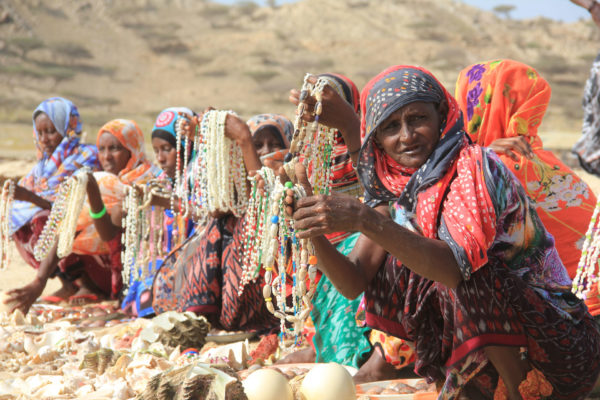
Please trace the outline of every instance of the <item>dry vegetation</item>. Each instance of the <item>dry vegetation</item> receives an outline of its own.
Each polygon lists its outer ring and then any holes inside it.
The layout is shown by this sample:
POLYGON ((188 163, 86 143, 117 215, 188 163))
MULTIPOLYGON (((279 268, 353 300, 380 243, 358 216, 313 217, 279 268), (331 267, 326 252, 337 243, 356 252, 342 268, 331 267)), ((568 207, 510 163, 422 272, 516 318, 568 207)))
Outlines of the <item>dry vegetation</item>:
POLYGON ((241 1, 232 6, 198 0, 131 0, 126 2, 107 0, 4 0, 0 5, 0 126, 4 142, 2 154, 31 150, 30 131, 31 111, 43 98, 53 95, 68 96, 79 106, 90 141, 103 122, 116 117, 134 118, 147 133, 158 110, 171 105, 184 105, 199 109, 210 104, 218 108, 230 108, 245 116, 263 112, 277 112, 290 115, 294 109, 287 101, 289 88, 298 86, 305 72, 340 72, 352 78, 359 85, 388 65, 399 63, 424 65, 435 73, 452 90, 458 70, 470 63, 491 58, 512 58, 532 64, 550 81, 555 92, 542 130, 577 133, 581 124, 580 98, 589 66, 596 53, 600 33, 589 20, 568 24, 541 18, 527 21, 507 20, 453 0, 304 0, 274 8, 258 6, 250 1, 241 1))

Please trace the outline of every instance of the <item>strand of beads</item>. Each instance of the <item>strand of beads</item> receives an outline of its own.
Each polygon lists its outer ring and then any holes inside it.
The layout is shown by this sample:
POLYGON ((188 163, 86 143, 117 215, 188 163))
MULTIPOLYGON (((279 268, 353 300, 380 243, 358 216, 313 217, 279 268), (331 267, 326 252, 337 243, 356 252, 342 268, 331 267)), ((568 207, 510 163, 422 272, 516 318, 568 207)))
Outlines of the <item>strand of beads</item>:
POLYGON ((176 165, 174 189, 171 194, 171 210, 175 211, 175 196, 179 197, 179 209, 184 218, 188 217, 190 213, 190 206, 188 200, 190 197, 190 191, 187 173, 188 169, 190 141, 187 136, 183 136, 183 124, 187 123, 186 119, 182 117, 177 122, 175 127, 176 135, 176 165), (183 141, 183 175, 182 177, 181 158, 181 147, 183 141))
POLYGON ((310 312, 312 299, 315 290, 316 264, 316 258, 310 241, 297 239, 294 227, 294 222, 290 214, 287 204, 305 196, 305 192, 301 186, 287 182, 284 187, 277 178, 272 194, 270 222, 271 226, 264 238, 272 246, 265 254, 265 284, 263 291, 267 309, 280 320, 281 340, 280 346, 284 349, 288 349, 302 342, 302 333, 304 324, 310 312), (292 266, 291 275, 293 281, 291 287, 292 306, 288 307, 286 300, 288 295, 286 283, 288 273, 286 269, 289 260, 292 266), (277 259, 278 273, 274 276, 274 263, 277 259), (273 295, 277 301, 277 310, 273 303, 273 295), (307 285, 307 276, 310 281, 307 285))
POLYGON ((259 275, 260 267, 262 263, 263 251, 266 243, 264 229, 268 220, 268 211, 270 204, 270 198, 269 194, 274 182, 274 174, 272 168, 264 167, 255 175, 261 177, 265 185, 261 194, 257 186, 257 180, 255 176, 248 179, 251 181, 251 194, 244 220, 244 232, 245 238, 242 250, 242 274, 237 294, 241 295, 245 286, 250 282, 255 280, 259 275))
POLYGON ((51 211, 33 250, 34 256, 37 261, 41 261, 47 257, 51 249, 58 240, 57 255, 63 257, 69 254, 71 250, 76 227, 77 219, 81 210, 85 197, 89 168, 82 168, 75 174, 61 184, 52 207, 51 211))
MULTIPOLYGON (((598 284, 600 281, 597 270, 598 264, 598 258, 600 251, 600 221, 598 221, 598 216, 600 212, 600 201, 598 201, 592 215, 582 248, 582 252, 576 275, 572 283, 572 290, 579 298, 585 298, 587 292, 591 289, 593 284, 598 284)), ((600 284, 598 289, 600 290, 600 284)))
POLYGON ((87 192, 88 174, 91 170, 85 167, 78 170, 71 179, 76 180, 70 186, 68 197, 68 203, 64 218, 60 226, 58 243, 57 248, 57 257, 62 258, 68 256, 72 250, 76 232, 77 222, 85 201, 87 192))
POLYGON ((329 85, 337 91, 342 90, 335 80, 325 76, 319 77, 314 85, 309 82, 310 74, 306 74, 302 87, 294 125, 294 134, 290 148, 290 152, 294 155, 292 162, 302 161, 307 169, 310 182, 315 194, 329 194, 331 185, 331 167, 335 130, 318 123, 323 110, 322 102, 325 86, 329 85), (314 121, 309 132, 307 129, 307 124, 303 118, 307 108, 306 99, 312 94, 316 100, 314 107, 314 121))
POLYGON ((14 199, 15 186, 14 181, 8 179, 4 182, 0 202, 0 270, 7 268, 9 264, 9 251, 10 229, 10 218, 12 203, 14 199))
POLYGON ((204 114, 200 128, 202 138, 199 144, 198 155, 199 168, 197 170, 200 176, 195 177, 200 181, 199 189, 203 199, 204 210, 208 212, 221 211, 231 211, 238 217, 242 215, 248 202, 246 190, 246 172, 244 167, 242 151, 235 143, 225 136, 225 124, 227 116, 232 111, 211 110, 204 114))
POLYGON ((123 285, 129 285, 130 280, 130 276, 137 277, 136 256, 139 252, 140 244, 138 233, 142 228, 140 225, 140 213, 139 209, 141 204, 141 200, 136 188, 130 185, 127 189, 127 194, 123 203, 123 210, 124 216, 122 222, 124 230, 122 237, 122 241, 123 249, 121 254, 122 266, 123 285))

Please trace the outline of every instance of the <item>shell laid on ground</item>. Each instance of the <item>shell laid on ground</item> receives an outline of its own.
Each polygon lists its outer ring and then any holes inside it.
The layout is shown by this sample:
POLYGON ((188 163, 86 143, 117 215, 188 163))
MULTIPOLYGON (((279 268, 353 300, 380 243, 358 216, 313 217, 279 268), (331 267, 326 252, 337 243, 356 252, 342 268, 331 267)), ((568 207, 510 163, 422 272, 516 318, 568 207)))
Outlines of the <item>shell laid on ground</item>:
POLYGON ((90 369, 97 373, 97 374, 101 375, 110 367, 116 362, 120 355, 116 353, 111 349, 103 348, 98 351, 86 354, 81 362, 80 369, 90 369))
POLYGON ((305 377, 300 387, 300 392, 306 400, 356 400, 356 389, 350 373, 342 366, 336 363, 328 363, 326 364, 320 364, 311 369, 305 377))
POLYGON ((148 326, 141 332, 140 337, 144 341, 149 343, 160 342, 168 346, 175 347, 179 345, 183 349, 192 347, 200 350, 206 341, 205 339, 210 328, 210 324, 205 317, 197 315, 191 312, 165 312, 153 318, 148 326))
POLYGON ((197 399, 216 400, 248 400, 244 392, 242 385, 237 378, 235 372, 227 366, 220 366, 201 363, 195 363, 181 368, 168 370, 151 378, 148 382, 146 388, 137 399, 142 400, 193 400, 197 399))
POLYGON ((249 400, 293 400, 294 398, 292 389, 288 382, 287 378, 279 372, 269 368, 263 368, 251 373, 243 382, 245 392, 249 400))

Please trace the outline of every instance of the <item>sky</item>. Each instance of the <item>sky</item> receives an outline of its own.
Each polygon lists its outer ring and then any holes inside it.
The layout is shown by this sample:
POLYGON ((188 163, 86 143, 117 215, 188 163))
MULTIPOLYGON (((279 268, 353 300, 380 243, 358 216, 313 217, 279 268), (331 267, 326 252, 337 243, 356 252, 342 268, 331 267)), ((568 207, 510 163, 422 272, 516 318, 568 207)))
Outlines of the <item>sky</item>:
MULTIPOLYGON (((456 0, 490 11, 495 7, 499 5, 514 5, 515 9, 511 12, 511 17, 515 19, 534 18, 538 16, 542 16, 553 19, 568 22, 576 21, 581 18, 590 18, 589 13, 584 9, 572 3, 568 0, 456 0)), ((216 0, 219 2, 227 4, 234 4, 240 2, 240 0, 216 0)), ((298 0, 276 0, 277 4, 293 2, 298 0)), ((255 3, 262 5, 266 4, 266 0, 254 0, 255 3)), ((386 0, 370 0, 373 1, 388 1, 386 0)))

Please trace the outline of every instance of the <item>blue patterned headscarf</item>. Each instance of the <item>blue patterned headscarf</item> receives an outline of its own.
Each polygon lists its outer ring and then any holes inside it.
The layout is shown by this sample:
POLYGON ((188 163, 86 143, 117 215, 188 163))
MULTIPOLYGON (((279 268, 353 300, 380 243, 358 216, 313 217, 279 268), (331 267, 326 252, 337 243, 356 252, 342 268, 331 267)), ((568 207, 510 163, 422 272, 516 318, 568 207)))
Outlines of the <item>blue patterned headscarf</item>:
MULTIPOLYGON (((96 146, 81 144, 79 135, 81 134, 82 128, 78 110, 72 102, 60 97, 53 97, 42 102, 35 110, 33 114, 33 126, 38 152, 38 162, 31 171, 19 181, 20 185, 49 201, 54 201, 59 185, 70 176, 81 166, 87 166, 94 170, 100 170, 96 146), (35 118, 41 113, 47 114, 57 130, 64 138, 50 156, 41 151, 37 143, 38 135, 35 125, 35 118)), ((33 218, 42 209, 28 202, 14 201, 11 216, 11 233, 19 229, 33 218)))
POLYGON ((195 114, 191 109, 184 107, 169 107, 160 112, 156 120, 152 132, 152 138, 159 138, 167 141, 174 147, 176 147, 176 139, 177 135, 176 128, 178 121, 184 117, 178 114, 180 113, 184 114, 188 118, 192 118, 195 114))

